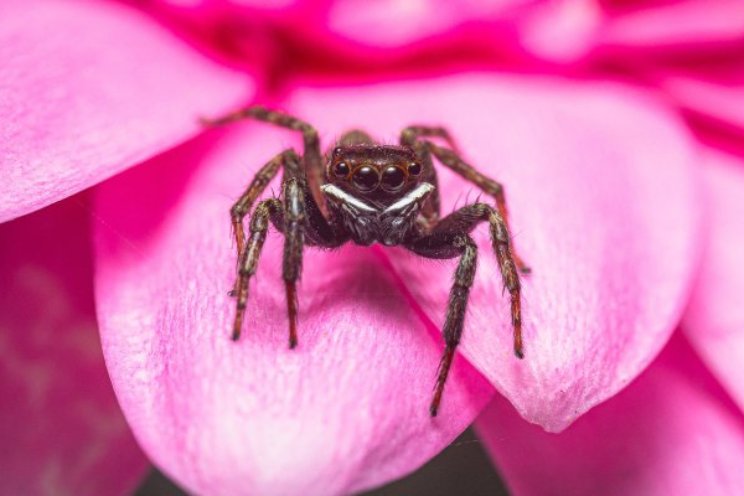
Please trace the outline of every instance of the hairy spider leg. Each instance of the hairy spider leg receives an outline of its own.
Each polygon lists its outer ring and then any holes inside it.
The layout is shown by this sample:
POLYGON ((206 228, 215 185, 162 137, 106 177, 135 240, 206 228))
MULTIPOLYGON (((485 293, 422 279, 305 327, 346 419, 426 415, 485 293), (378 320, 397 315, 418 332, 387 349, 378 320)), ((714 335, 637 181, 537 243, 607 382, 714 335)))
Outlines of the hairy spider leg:
POLYGON ((254 105, 235 111, 214 119, 201 119, 202 124, 208 126, 218 126, 246 119, 253 119, 269 123, 282 127, 301 132, 303 137, 304 148, 302 157, 305 167, 305 174, 312 194, 322 213, 327 216, 324 199, 319 187, 324 181, 324 174, 323 159, 321 155, 318 131, 311 125, 300 119, 282 112, 274 111, 258 105, 254 105))
POLYGON ((304 190, 301 177, 296 176, 285 179, 283 186, 283 230, 285 239, 283 257, 283 277, 285 284, 287 305, 289 321, 289 347, 294 348, 297 344, 297 318, 298 306, 296 284, 301 272, 304 240, 305 212, 305 205, 304 190))
MULTIPOLYGON (((457 153, 450 136, 444 128, 436 127, 410 126, 401 133, 400 143, 415 147, 420 146, 432 154, 444 165, 462 177, 478 186, 482 190, 495 199, 497 207, 501 216, 508 226, 508 212, 504 189, 502 184, 478 172, 476 168, 464 161, 457 153), (441 147, 427 140, 420 140, 422 136, 442 137, 446 140, 452 149, 441 147)), ((513 249, 512 252, 519 271, 526 274, 532 271, 529 267, 513 249)))
MULTIPOLYGON (((236 341, 240 335, 244 318, 248 294, 248 282, 256 271, 261 249, 265 240, 268 221, 276 219, 285 236, 283 258, 283 277, 285 284, 287 307, 289 322, 289 347, 294 348, 297 344, 297 325, 298 303, 296 285, 301 275, 305 225, 307 220, 306 204, 313 201, 304 197, 307 186, 300 164, 300 157, 292 150, 286 150, 263 167, 254 179, 246 192, 231 210, 233 224, 242 237, 242 221, 254 200, 258 197, 278 171, 280 165, 285 169, 282 181, 282 199, 281 203, 274 199, 261 202, 252 216, 250 227, 251 236, 247 245, 239 253, 239 271, 234 292, 237 296, 237 306, 232 338, 236 341)), ((316 208, 316 216, 325 222, 316 208)), ((314 219, 316 225, 319 219, 314 219)))
POLYGON ((464 321, 470 290, 473 284, 477 261, 477 246, 467 234, 461 231, 455 232, 449 231, 448 225, 441 228, 437 227, 430 235, 422 237, 407 246, 411 250, 420 255, 432 258, 447 258, 460 257, 453 284, 450 291, 443 331, 443 335, 445 342, 445 349, 438 368, 433 397, 430 406, 430 413, 433 417, 437 415, 443 392, 449 373, 456 349, 462 335, 464 321))
POLYGON ((453 258, 460 255, 460 261, 455 274, 455 281, 450 293, 443 332, 446 346, 439 368, 434 395, 430 409, 432 416, 436 415, 455 351, 463 331, 464 318, 470 289, 474 279, 477 257, 477 247, 468 235, 479 223, 485 221, 489 222, 492 247, 497 258, 506 289, 509 291, 511 300, 511 317, 514 336, 514 350, 519 359, 523 357, 521 329, 521 289, 518 272, 511 253, 510 239, 505 221, 496 209, 484 203, 477 203, 461 208, 442 219, 429 234, 410 241, 405 247, 420 255, 431 258, 453 258))
POLYGON ((353 129, 346 132, 338 139, 337 145, 340 146, 369 145, 374 144, 374 140, 369 134, 362 130, 357 129, 353 129))
POLYGON ((418 142, 419 142, 421 137, 436 137, 445 140, 452 150, 458 150, 458 148, 455 141, 447 129, 437 126, 431 126, 411 125, 401 131, 400 140, 401 145, 412 147, 418 142))
POLYGON ((271 222, 284 235, 283 266, 282 274, 285 284, 289 321, 289 347, 294 348, 298 345, 297 328, 298 302, 296 284, 301 275, 303 258, 303 249, 305 245, 335 248, 348 241, 349 235, 324 217, 312 196, 308 194, 308 186, 297 162, 294 167, 290 165, 285 168, 285 174, 282 185, 282 197, 281 208, 274 208, 270 213, 271 222))
POLYGON ((427 136, 435 136, 445 139, 450 145, 454 147, 454 142, 446 129, 439 127, 409 126, 402 131, 400 137, 400 144, 408 147, 413 150, 421 164, 423 169, 422 174, 422 180, 433 185, 434 189, 422 206, 420 213, 423 220, 424 230, 428 231, 437 223, 441 216, 441 204, 437 171, 433 164, 432 156, 428 149, 417 138, 422 135, 427 136))
POLYGON ((232 336, 233 341, 239 339, 246 308, 248 295, 248 286, 250 278, 255 274, 268 229, 271 214, 281 209, 282 205, 278 199, 268 199, 259 202, 251 218, 249 227, 250 235, 247 244, 240 257, 236 293, 237 300, 235 317, 232 336))
POLYGON ((282 273, 285 286, 289 326, 289 347, 294 348, 298 344, 297 331, 298 299, 296 286, 301 274, 303 247, 309 241, 305 239, 306 232, 310 237, 309 244, 331 247, 338 246, 348 238, 327 222, 311 195, 306 194, 308 187, 299 155, 289 148, 270 161, 260 169, 246 191, 231 209, 231 218, 239 245, 238 264, 238 275, 232 295, 237 296, 236 314, 232 336, 233 340, 239 339, 246 309, 249 279, 255 274, 261 249, 265 240, 268 219, 285 235, 282 273), (282 182, 282 200, 273 199, 260 202, 251 217, 250 230, 251 235, 246 246, 244 241, 243 220, 254 202, 282 167, 284 171, 282 182))
MULTIPOLYGON (((250 211, 254 203, 263 192, 267 186, 276 176, 279 170, 283 165, 286 169, 288 163, 296 163, 299 159, 293 150, 289 149, 280 153, 265 164, 257 173, 245 191, 230 209, 232 228, 236 240, 237 256, 239 261, 243 252, 245 243, 245 237, 243 223, 244 218, 250 211)), ((237 291, 237 281, 233 291, 237 291)))

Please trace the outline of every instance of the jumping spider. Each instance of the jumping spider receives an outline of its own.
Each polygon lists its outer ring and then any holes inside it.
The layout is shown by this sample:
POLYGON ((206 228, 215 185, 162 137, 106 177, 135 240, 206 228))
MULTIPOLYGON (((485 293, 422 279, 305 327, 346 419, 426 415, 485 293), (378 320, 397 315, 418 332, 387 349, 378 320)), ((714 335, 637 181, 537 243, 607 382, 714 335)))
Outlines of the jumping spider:
POLYGON ((283 151, 263 166, 230 211, 238 255, 237 279, 231 295, 237 298, 232 340, 239 338, 245 313, 250 278, 254 275, 270 222, 285 236, 283 269, 289 318, 289 347, 297 346, 297 303, 296 283, 300 276, 303 246, 337 247, 349 241, 366 246, 378 242, 388 246, 400 245, 423 257, 439 259, 460 258, 450 293, 443 332, 446 347, 439 366, 430 413, 436 416, 455 350, 461 338, 467 302, 476 271, 477 246, 469 234, 480 222, 488 221, 492 246, 499 264, 505 288, 510 294, 515 355, 522 359, 520 280, 518 270, 526 274, 530 270, 514 252, 508 227, 506 203, 502 185, 480 173, 460 158, 448 132, 442 127, 410 126, 401 131, 400 146, 376 144, 367 133, 357 130, 347 132, 325 156, 321 155, 318 134, 314 128, 298 118, 259 106, 252 106, 203 123, 214 126, 251 118, 301 132, 304 140, 304 155, 300 156, 291 148, 283 151), (480 202, 463 207, 440 219, 440 202, 432 156, 494 198, 496 207, 480 202), (254 203, 281 168, 283 172, 281 197, 259 201, 250 219, 249 236, 246 244, 243 222, 254 203), (424 138, 440 138, 450 146, 442 147, 424 138))

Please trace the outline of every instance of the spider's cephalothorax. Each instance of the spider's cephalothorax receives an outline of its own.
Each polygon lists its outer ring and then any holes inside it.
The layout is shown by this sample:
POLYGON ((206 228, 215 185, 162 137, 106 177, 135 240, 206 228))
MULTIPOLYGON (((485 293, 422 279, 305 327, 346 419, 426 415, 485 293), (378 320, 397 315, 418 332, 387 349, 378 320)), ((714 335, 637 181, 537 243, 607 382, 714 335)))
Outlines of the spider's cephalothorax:
POLYGON ((297 346, 297 304, 296 283, 300 276, 303 246, 335 247, 350 241, 366 246, 377 242, 389 246, 400 245, 422 256, 430 258, 460 258, 450 294, 443 332, 446 346, 440 365, 430 410, 432 416, 436 415, 455 351, 462 333, 466 307, 476 268, 477 247, 469 234, 481 221, 489 224, 492 247, 500 267, 505 288, 510 293, 515 355, 522 359, 520 272, 530 271, 513 250, 507 219, 506 204, 502 186, 479 172, 460 158, 447 131, 441 127, 411 126, 402 131, 399 146, 377 145, 367 134, 357 130, 346 133, 324 158, 321 154, 317 132, 308 124, 292 116, 257 106, 252 106, 213 120, 204 121, 208 125, 219 125, 247 118, 252 118, 300 131, 304 140, 304 155, 289 149, 282 152, 263 166, 230 212, 238 251, 238 274, 232 294, 238 300, 232 338, 239 339, 245 312, 250 278, 255 274, 259 257, 270 223, 285 235, 283 269, 289 317, 289 346, 297 346), (437 178, 432 157, 479 187, 496 201, 494 206, 480 202, 465 206, 441 218, 437 178), (257 199, 281 168, 284 172, 281 197, 260 201, 252 211, 247 242, 243 222, 257 199), (449 147, 440 146, 425 138, 437 138, 445 141, 449 147))
POLYGON ((407 235, 412 232, 422 205, 435 188, 432 184, 421 180, 422 167, 411 148, 366 144, 336 147, 332 152, 326 172, 327 183, 320 187, 328 201, 328 205, 335 220, 345 228, 354 242, 363 246, 378 242, 391 246, 403 243, 407 235))

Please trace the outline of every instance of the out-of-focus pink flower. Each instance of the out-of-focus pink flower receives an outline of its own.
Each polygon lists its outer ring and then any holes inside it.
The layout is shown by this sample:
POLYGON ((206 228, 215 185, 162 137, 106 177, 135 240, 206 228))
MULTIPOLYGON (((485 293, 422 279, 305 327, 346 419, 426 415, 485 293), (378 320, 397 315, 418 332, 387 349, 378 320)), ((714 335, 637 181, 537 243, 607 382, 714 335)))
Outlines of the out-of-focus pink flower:
MULTIPOLYGON (((477 426, 514 493, 595 494, 609 487, 617 494, 671 494, 692 484, 703 493, 743 488, 741 478, 722 476, 744 453, 741 413, 718 384, 744 405, 737 357, 742 323, 734 297, 744 280, 740 254, 728 248, 744 235, 737 213, 743 209, 744 171, 739 157, 712 150, 710 144, 736 152, 744 111, 719 96, 741 94, 740 18, 732 1, 698 2, 511 1, 462 4, 323 2, 133 2, 129 7, 103 2, 10 4, 13 15, 0 28, 4 66, 0 107, 8 122, 0 136, 0 219, 12 219, 60 200, 143 161, 142 165, 97 186, 90 196, 82 196, 0 227, 9 247, 2 266, 15 278, 2 303, 9 378, 0 387, 25 401, 2 410, 9 440, 16 430, 44 427, 49 442, 16 442, 20 449, 0 461, 16 475, 4 480, 10 490, 42 493, 47 486, 78 494, 126 491, 145 466, 94 367, 64 343, 90 340, 78 331, 96 309, 109 374, 124 415, 148 458, 189 489, 202 494, 340 494, 359 491, 407 474, 432 457, 481 414, 477 426), (389 143, 412 121, 448 125, 467 159, 506 185, 516 244, 535 272, 524 280, 526 359, 518 362, 511 354, 508 307, 484 231, 475 234, 482 251, 463 341, 438 419, 429 419, 426 408, 441 348, 440 330, 453 266, 419 259, 399 249, 345 247, 330 253, 307 249, 300 295, 300 348, 286 350, 286 320, 279 272, 282 237, 270 236, 251 295, 244 339, 235 345, 226 338, 234 304, 226 294, 232 283, 234 258, 226 212, 260 165, 287 146, 301 147, 293 133, 253 123, 201 134, 195 120, 256 100, 293 112, 317 126, 326 145, 348 127, 362 126, 389 143), (72 305, 47 323, 54 307, 30 310, 24 304, 62 303, 68 293, 72 305), (44 372, 46 349, 59 357, 60 374, 44 372), (684 478, 702 456, 709 469, 704 478, 684 478), (80 477, 95 477, 98 484, 80 490, 80 477), (71 382, 95 369, 97 382, 71 382), (77 404, 100 403, 99 416, 77 404), (120 486, 104 485, 119 468, 120 486), (67 340, 48 341, 50 327, 67 340), (694 439, 711 440, 713 453, 694 439), (680 325, 671 345, 654 361, 680 325), (663 419, 684 408, 673 423, 663 419), (91 230, 79 225, 90 214, 91 230), (49 481, 32 488, 30 478, 49 481)), ((451 209, 478 194, 474 187, 443 171, 444 208, 451 209)))

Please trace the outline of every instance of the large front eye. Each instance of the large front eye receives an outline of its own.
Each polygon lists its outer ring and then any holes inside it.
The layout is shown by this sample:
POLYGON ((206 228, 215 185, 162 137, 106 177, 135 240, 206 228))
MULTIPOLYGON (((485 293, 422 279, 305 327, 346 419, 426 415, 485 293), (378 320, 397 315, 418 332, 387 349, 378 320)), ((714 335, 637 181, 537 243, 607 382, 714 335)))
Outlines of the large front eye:
POLYGON ((333 167, 333 174, 337 177, 347 177, 350 171, 348 164, 344 162, 337 162, 333 167))
POLYGON ((377 172, 374 168, 367 166, 363 166, 356 170, 352 177, 353 183, 358 190, 364 192, 368 192, 376 189, 377 185, 379 184, 380 178, 377 172))
POLYGON ((382 175, 382 188, 386 191, 391 192, 395 192, 401 188, 404 184, 406 179, 405 174, 399 167, 390 166, 385 169, 382 175))

